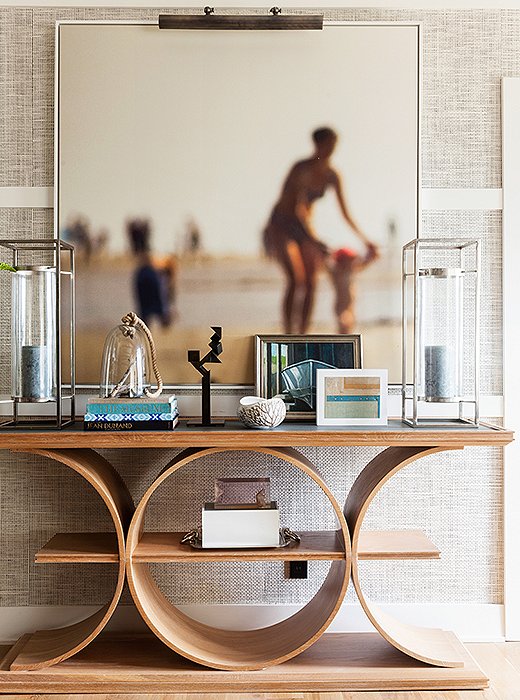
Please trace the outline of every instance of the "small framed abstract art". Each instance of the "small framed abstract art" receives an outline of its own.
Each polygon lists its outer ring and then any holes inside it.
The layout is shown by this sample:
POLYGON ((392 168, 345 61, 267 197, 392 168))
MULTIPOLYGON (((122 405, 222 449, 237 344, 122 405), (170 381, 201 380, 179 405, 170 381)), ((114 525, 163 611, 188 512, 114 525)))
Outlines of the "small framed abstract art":
POLYGON ((317 424, 333 426, 356 426, 387 425, 387 410, 388 374, 387 370, 335 369, 318 369, 316 374, 317 378, 317 424))

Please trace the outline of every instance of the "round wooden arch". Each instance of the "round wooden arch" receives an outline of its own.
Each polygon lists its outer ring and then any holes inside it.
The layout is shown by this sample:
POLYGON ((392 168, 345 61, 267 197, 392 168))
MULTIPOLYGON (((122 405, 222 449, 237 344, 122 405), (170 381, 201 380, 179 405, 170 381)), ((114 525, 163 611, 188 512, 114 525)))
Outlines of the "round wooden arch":
POLYGON ((431 447, 389 447, 377 455, 361 472, 352 486, 345 504, 344 512, 352 540, 352 579, 359 600, 366 614, 374 626, 385 639, 396 648, 411 657, 430 664, 443 667, 459 667, 465 665, 459 652, 448 642, 445 631, 438 629, 424 628, 400 622, 377 606, 363 593, 358 556, 360 533, 364 518, 370 504, 387 481, 396 473, 421 457, 444 451, 447 448, 431 447))
POLYGON ((112 518, 116 534, 119 559, 116 585, 112 599, 92 615, 78 623, 62 628, 39 631, 31 635, 11 666, 11 670, 34 670, 48 667, 72 656, 89 644, 104 628, 114 612, 121 595, 125 579, 125 532, 130 522, 134 509, 133 501, 127 488, 120 476, 110 463, 93 450, 87 449, 37 449, 26 452, 50 458, 72 469, 82 476, 99 494, 105 503, 112 518))
MULTIPOLYGON (((133 560, 133 554, 139 542, 143 527, 146 509, 150 499, 162 482, 180 468, 202 457, 228 451, 237 451, 236 447, 228 448, 189 448, 179 454, 168 464, 146 492, 137 507, 128 532, 126 557, 129 586, 137 608, 152 631, 168 646, 181 655, 204 666, 226 670, 255 670, 281 663, 295 656, 313 644, 324 632, 334 617, 345 595, 350 577, 350 539, 341 508, 312 463, 291 448, 255 448, 254 451, 274 456, 291 464, 312 478, 327 496, 336 514, 339 526, 337 533, 343 547, 344 559, 332 561, 330 569, 318 593, 300 611, 279 623, 259 629, 244 631, 231 631, 212 627, 188 617, 167 600, 151 576, 148 565, 133 560)), ((246 448, 238 448, 238 451, 251 451, 246 448)))

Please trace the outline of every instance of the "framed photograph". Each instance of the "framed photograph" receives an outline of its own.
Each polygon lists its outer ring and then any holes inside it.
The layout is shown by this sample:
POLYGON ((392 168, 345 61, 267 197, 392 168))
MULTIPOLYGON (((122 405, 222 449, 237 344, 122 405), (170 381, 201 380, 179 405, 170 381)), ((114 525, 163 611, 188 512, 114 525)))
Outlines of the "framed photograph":
POLYGON ((316 413, 316 375, 318 370, 323 369, 333 370, 358 369, 362 368, 362 344, 360 335, 257 335, 255 344, 256 364, 256 394, 265 398, 280 397, 286 402, 288 419, 314 420, 316 413))
POLYGON ((362 333, 370 366, 387 367, 394 383, 401 380, 401 248, 418 234, 421 102, 421 29, 419 21, 325 21, 323 31, 291 31, 159 30, 155 21, 60 21, 57 26, 56 161, 55 236, 76 246, 76 379, 79 384, 98 385, 100 360, 106 335, 123 315, 134 309, 154 333, 159 365, 166 385, 197 385, 200 376, 186 360, 186 350, 205 347, 211 325, 223 326, 223 362, 212 366, 212 383, 235 386, 254 384, 253 335, 293 332, 319 334, 362 333), (371 259, 349 220, 378 248, 378 257, 371 259), (316 131, 328 155, 316 172, 316 131), (351 219, 344 218, 334 183, 340 181, 351 219), (285 183, 297 163, 299 177, 291 177, 289 202, 285 183), (326 249, 332 252, 326 266, 319 260, 326 249), (355 326, 344 328, 345 318, 355 315, 355 326), (351 299, 346 315, 339 307, 351 299))
POLYGON ((342 426, 379 425, 387 425, 388 370, 365 370, 317 369, 317 400, 316 421, 318 425, 342 426))

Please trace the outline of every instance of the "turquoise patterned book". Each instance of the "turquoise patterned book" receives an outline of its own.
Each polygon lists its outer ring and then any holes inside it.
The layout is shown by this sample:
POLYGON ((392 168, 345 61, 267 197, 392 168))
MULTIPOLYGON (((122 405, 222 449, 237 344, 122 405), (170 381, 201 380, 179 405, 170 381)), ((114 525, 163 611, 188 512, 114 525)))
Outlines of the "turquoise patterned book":
MULTIPOLYGON (((136 399, 129 398, 117 399, 112 398, 108 399, 92 398, 87 400, 86 414, 93 416, 102 416, 128 414, 141 415, 177 414, 177 399, 175 395, 171 396, 166 396, 155 399, 150 398, 136 399)), ((171 418, 163 418, 166 420, 171 420, 171 418)))
POLYGON ((143 423, 162 422, 166 422, 171 421, 178 417, 178 413, 176 410, 167 412, 155 413, 129 412, 123 412, 103 414, 96 414, 87 412, 84 417, 84 423, 104 423, 126 421, 135 421, 143 423))

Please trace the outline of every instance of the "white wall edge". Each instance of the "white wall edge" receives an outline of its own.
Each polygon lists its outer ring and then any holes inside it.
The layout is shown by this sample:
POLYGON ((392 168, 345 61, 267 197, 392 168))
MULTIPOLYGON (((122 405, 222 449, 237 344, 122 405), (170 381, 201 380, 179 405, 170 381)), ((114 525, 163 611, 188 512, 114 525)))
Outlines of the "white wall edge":
POLYGON ((503 205, 502 200, 502 189, 485 188, 479 189, 422 188, 422 210, 501 210, 503 205))
POLYGON ((53 208, 53 197, 54 187, 0 187, 0 207, 5 208, 53 208))
MULTIPOLYGON (((504 355, 504 417, 506 426, 514 430, 520 423, 520 405, 518 399, 520 388, 520 373, 518 369, 518 348, 520 344, 520 309, 518 303, 518 261, 520 257, 520 201, 518 195, 520 188, 520 130, 518 122, 520 115, 520 78, 504 78, 502 82, 502 135, 504 207, 503 220, 503 311, 504 355)), ((520 549, 518 545, 520 538, 520 510, 518 506, 518 495, 520 491, 520 443, 518 440, 507 447, 504 454, 504 575, 505 631, 507 640, 520 640, 520 549)))
MULTIPOLYGON (((423 211, 432 210, 502 210, 502 189, 472 189, 422 188, 421 193, 421 207, 423 211)), ((0 187, 0 207, 7 208, 18 208, 22 207, 35 208, 53 208, 54 187, 0 187)))
MULTIPOLYGON (((504 606, 499 604, 389 604, 379 606, 383 611, 411 624, 428 627, 436 627, 454 631, 463 642, 495 642, 504 641, 504 606)), ((14 641, 23 634, 43 629, 65 626, 79 621, 98 610, 100 606, 41 606, 37 607, 0 607, 0 641, 9 643, 14 641)), ((303 606, 295 605, 179 605, 179 609, 191 616, 208 624, 226 629, 250 629, 273 624, 297 612, 303 606)), ((327 632, 375 632, 359 603, 345 603, 341 608, 327 632)), ((120 605, 108 625, 107 631, 126 633, 148 630, 133 605, 120 605)))

